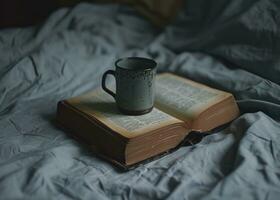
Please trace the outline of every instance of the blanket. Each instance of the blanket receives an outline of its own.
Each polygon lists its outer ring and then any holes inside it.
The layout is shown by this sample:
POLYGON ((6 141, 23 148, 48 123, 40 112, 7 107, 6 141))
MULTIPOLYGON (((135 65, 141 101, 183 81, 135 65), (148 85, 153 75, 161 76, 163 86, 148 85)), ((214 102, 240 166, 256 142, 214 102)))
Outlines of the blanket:
POLYGON ((102 5, 82 3, 72 8, 63 8, 53 13, 44 23, 34 27, 5 29, 0 31, 0 199, 155 199, 278 199, 280 194, 280 53, 280 17, 279 13, 280 5, 277 0, 208 0, 188 0, 174 21, 163 29, 156 28, 131 8, 114 4, 102 5), (171 72, 234 94, 242 113, 242 115, 225 128, 207 136, 198 144, 181 148, 171 154, 127 172, 123 172, 109 163, 97 157, 79 143, 68 136, 66 132, 57 127, 55 120, 57 102, 62 99, 78 95, 100 86, 102 73, 113 67, 115 59, 126 56, 143 56, 155 59, 158 64, 158 72, 171 72))

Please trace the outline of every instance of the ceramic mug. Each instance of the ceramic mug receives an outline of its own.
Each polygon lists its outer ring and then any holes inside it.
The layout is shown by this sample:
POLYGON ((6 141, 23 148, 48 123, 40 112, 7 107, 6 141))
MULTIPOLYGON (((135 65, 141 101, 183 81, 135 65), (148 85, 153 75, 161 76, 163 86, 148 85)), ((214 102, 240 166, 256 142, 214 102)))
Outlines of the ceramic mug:
POLYGON ((121 58, 115 62, 115 70, 109 70, 104 73, 102 79, 102 86, 103 90, 109 94, 114 98, 119 109, 122 113, 132 115, 139 115, 144 114, 149 112, 153 109, 155 94, 155 84, 156 68, 157 64, 154 60, 146 58, 138 57, 128 57, 126 58, 121 58), (116 93, 113 92, 106 87, 106 78, 109 74, 114 76, 116 81, 116 93))

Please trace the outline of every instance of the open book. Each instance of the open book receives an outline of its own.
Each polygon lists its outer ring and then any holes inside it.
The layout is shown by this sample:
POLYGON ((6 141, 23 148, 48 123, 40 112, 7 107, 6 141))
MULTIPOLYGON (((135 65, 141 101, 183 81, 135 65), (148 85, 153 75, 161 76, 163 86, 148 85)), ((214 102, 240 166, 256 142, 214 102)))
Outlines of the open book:
POLYGON ((212 88, 178 76, 168 73, 157 75, 156 84, 156 96, 155 107, 150 113, 139 116, 130 116, 120 113, 113 98, 102 90, 98 89, 92 92, 76 97, 58 102, 57 118, 60 124, 72 131, 76 137, 83 139, 94 151, 99 153, 105 157, 124 166, 130 166, 147 159, 167 151, 177 146, 192 131, 205 132, 231 121, 239 115, 239 109, 232 94, 212 88))

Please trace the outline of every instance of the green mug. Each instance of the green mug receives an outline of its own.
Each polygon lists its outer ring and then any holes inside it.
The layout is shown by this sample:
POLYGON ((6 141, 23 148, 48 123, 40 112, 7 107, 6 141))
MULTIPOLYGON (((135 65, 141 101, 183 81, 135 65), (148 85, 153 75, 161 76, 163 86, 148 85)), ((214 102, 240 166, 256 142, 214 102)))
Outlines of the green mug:
POLYGON ((109 70, 104 73, 102 79, 102 86, 103 90, 109 94, 115 99, 117 106, 122 113, 130 115, 140 115, 148 113, 153 109, 155 94, 155 84, 156 68, 157 64, 154 60, 146 58, 138 57, 129 57, 125 58, 121 58, 115 62, 115 70, 109 70), (110 90, 106 87, 106 78, 109 74, 114 76, 116 81, 116 91, 115 93, 110 90))

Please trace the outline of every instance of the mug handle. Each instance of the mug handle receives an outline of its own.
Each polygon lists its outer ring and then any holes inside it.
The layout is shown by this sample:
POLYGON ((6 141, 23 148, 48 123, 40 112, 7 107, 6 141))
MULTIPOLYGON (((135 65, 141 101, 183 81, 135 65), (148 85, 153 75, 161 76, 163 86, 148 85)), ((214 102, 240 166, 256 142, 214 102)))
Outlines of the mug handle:
POLYGON ((112 70, 108 70, 103 74, 102 79, 102 89, 109 94, 114 98, 115 98, 116 94, 110 90, 106 87, 106 78, 108 74, 109 76, 109 74, 114 76, 116 80, 115 73, 116 72, 112 70))

